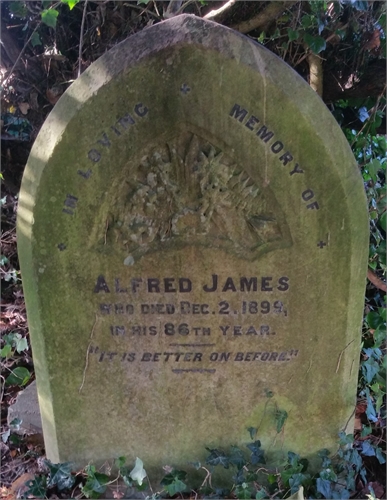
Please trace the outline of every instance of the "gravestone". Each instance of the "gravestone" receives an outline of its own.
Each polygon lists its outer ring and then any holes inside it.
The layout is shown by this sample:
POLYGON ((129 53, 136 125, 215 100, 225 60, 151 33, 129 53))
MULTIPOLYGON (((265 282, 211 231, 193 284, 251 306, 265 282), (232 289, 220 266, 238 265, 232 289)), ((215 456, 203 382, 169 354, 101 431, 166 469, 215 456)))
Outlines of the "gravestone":
POLYGON ((255 427, 265 450, 283 449, 309 455, 322 448, 334 448, 339 430, 350 429, 355 400, 368 243, 368 218, 361 178, 346 140, 324 103, 292 69, 263 47, 225 27, 187 14, 150 27, 124 41, 95 62, 63 95, 48 118, 33 147, 23 179, 18 216, 18 242, 47 455, 54 462, 72 461, 79 465, 121 456, 140 457, 148 470, 166 464, 179 467, 206 455, 205 447, 241 445, 249 441, 248 427, 255 427))

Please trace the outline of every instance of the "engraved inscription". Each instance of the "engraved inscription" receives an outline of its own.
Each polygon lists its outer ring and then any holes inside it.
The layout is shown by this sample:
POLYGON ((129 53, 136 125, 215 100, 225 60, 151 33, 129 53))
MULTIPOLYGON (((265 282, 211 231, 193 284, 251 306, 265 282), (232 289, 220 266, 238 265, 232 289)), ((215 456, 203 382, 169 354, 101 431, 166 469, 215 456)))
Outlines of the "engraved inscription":
MULTIPOLYGON (((284 144, 279 140, 277 140, 273 131, 269 130, 267 126, 260 121, 260 119, 255 116, 250 114, 248 110, 244 108, 237 103, 235 103, 229 113, 229 117, 233 118, 245 126, 249 130, 255 133, 257 137, 270 146, 270 150, 274 155, 278 155, 279 161, 285 166, 295 161, 295 165, 292 165, 292 169, 289 173, 290 177, 296 174, 303 174, 304 170, 299 167, 290 151, 286 151, 284 144)), ((301 194, 303 201, 307 202, 312 200, 315 196, 314 192, 310 189, 307 189, 301 194)), ((315 199, 312 202, 307 204, 305 208, 318 210, 320 208, 319 204, 315 199)))
POLYGON ((77 173, 86 179, 89 179, 92 174, 92 170, 90 169, 86 170, 88 171, 83 171, 79 169, 78 169, 77 173))
MULTIPOLYGON (((97 346, 91 346, 89 350, 89 354, 95 354, 98 362, 111 362, 114 360, 121 360, 121 362, 132 362, 136 361, 145 362, 177 363, 181 362, 190 363, 194 363, 206 361, 219 363, 220 362, 274 362, 279 363, 284 362, 288 362, 297 357, 300 351, 292 349, 285 351, 267 351, 213 352, 208 354, 200 352, 142 352, 144 353, 124 352, 121 353, 108 351, 103 351, 97 346)), ((201 368, 197 370, 213 372, 213 369, 205 369, 201 368)), ((187 370, 181 368, 175 369, 172 370, 187 370)))
POLYGON ((283 332, 284 321, 288 321, 287 295, 291 285, 289 276, 263 274, 259 276, 223 276, 214 273, 207 277, 146 277, 106 277, 101 274, 96 278, 93 290, 99 315, 105 320, 100 332, 105 344, 108 337, 114 342, 115 350, 103 350, 97 344, 89 351, 98 363, 106 362, 165 363, 177 365, 176 373, 215 373, 214 369, 208 367, 209 363, 265 362, 270 364, 291 361, 299 356, 298 349, 288 349, 284 346, 278 347, 277 341, 283 332), (143 351, 141 347, 142 341, 153 341, 161 352, 143 351), (194 363, 203 366, 197 369, 184 368, 185 363, 194 363), (206 302, 194 300, 205 292, 206 302), (135 352, 126 351, 129 345, 135 352), (220 349, 231 349, 224 352, 220 349))
POLYGON ((72 195, 69 194, 68 193, 64 202, 64 207, 61 211, 70 215, 73 215, 76 207, 77 206, 78 198, 72 195))

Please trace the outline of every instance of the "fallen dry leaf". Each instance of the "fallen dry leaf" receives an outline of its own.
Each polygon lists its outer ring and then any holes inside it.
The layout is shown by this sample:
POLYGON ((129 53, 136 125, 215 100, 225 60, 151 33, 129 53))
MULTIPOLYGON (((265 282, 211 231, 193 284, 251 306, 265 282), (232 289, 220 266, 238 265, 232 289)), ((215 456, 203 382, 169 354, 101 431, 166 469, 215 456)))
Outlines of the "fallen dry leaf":
POLYGON ((118 499, 119 499, 123 498, 124 494, 125 493, 115 490, 113 492, 113 498, 118 499))
POLYGON ((39 107, 38 102, 38 93, 36 92, 31 92, 30 95, 30 104, 32 109, 36 111, 38 111, 39 107))
POLYGON ((37 447, 42 447, 44 446, 44 442, 43 435, 41 434, 31 434, 26 437, 26 440, 28 448, 31 449, 37 447))
POLYGON ((20 110, 23 115, 25 115, 27 114, 30 107, 29 103, 25 102, 18 104, 20 110))
POLYGON ((365 49, 370 51, 376 49, 378 49, 380 45, 380 33, 378 29, 375 29, 370 38, 366 43, 364 46, 365 49))
POLYGON ((52 87, 52 88, 46 90, 46 96, 51 105, 52 104, 54 106, 61 96, 63 92, 63 91, 61 88, 57 87, 52 87))
POLYGON ((372 482, 369 482, 367 486, 372 488, 374 491, 376 497, 382 499, 384 495, 384 488, 382 484, 376 481, 372 482))
POLYGON ((367 403, 364 401, 359 401, 356 406, 356 416, 357 416, 366 412, 367 407, 367 403))
POLYGON ((362 423, 360 418, 355 418, 354 426, 354 430, 357 431, 361 431, 362 429, 362 423))
POLYGON ((12 496, 7 498, 9 498, 9 500, 19 498, 21 498, 22 494, 29 488, 26 484, 26 483, 34 479, 34 475, 30 473, 24 473, 24 474, 14 481, 11 486, 9 490, 9 491, 12 496))
POLYGON ((385 498, 384 495, 384 488, 382 484, 376 481, 372 482, 369 482, 366 486, 361 489, 360 494, 360 498, 364 498, 371 493, 370 487, 371 488, 372 488, 374 492, 377 499, 381 499, 385 498))
POLYGON ((8 500, 10 500, 14 498, 13 494, 11 494, 10 490, 6 487, 5 486, 0 488, 0 498, 8 500))

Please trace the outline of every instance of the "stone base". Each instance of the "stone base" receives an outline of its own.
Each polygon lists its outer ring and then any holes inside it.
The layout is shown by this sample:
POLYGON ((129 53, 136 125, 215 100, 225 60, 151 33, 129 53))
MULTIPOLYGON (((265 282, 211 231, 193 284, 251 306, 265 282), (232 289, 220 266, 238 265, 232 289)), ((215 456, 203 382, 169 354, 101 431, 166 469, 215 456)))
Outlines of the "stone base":
POLYGON ((22 421, 18 430, 13 430, 13 432, 20 434, 42 434, 42 428, 40 411, 37 394, 36 381, 35 381, 18 394, 17 398, 14 404, 9 407, 8 412, 8 425, 10 426, 11 422, 16 418, 22 421))

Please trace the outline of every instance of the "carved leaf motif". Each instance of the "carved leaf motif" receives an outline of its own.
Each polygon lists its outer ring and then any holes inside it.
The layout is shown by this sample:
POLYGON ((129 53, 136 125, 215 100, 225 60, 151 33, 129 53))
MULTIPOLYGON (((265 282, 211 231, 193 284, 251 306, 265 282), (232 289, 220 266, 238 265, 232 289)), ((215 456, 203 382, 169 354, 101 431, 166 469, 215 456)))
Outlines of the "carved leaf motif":
POLYGON ((261 253, 262 247, 272 244, 276 246, 288 246, 291 242, 284 235, 276 213, 276 207, 269 209, 269 204, 263 191, 245 171, 234 163, 211 144, 193 133, 183 141, 174 141, 158 148, 144 158, 138 168, 136 178, 131 181, 131 187, 125 197, 127 201, 120 205, 114 216, 116 238, 133 256, 135 260, 147 253, 165 248, 181 248, 187 245, 201 245, 223 249, 246 259, 253 260, 261 253))

